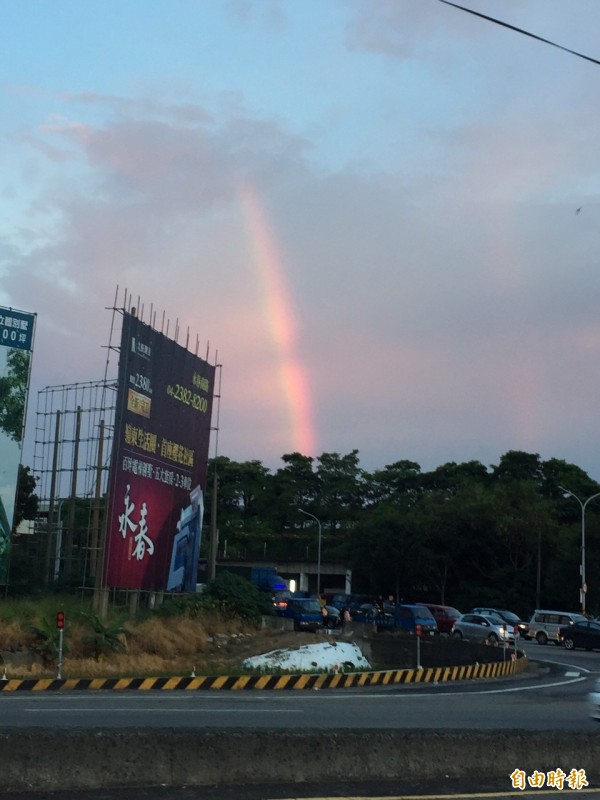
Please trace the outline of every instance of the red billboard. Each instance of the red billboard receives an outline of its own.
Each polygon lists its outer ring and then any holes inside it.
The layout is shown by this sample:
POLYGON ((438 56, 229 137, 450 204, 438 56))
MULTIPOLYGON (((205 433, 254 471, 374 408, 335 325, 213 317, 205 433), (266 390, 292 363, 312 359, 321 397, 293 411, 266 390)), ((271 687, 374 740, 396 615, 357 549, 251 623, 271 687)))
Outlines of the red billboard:
POLYGON ((117 407, 109 489, 105 551, 105 585, 110 587, 159 591, 194 591, 196 583, 210 435, 215 373, 216 368, 129 313, 124 313, 119 368, 117 407))

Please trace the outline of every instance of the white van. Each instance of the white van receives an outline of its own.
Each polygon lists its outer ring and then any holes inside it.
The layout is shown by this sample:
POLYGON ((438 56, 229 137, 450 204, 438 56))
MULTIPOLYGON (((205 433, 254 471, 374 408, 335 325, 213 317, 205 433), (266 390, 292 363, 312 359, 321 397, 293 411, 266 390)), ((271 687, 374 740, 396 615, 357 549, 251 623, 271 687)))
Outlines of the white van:
POLYGON ((548 610, 536 610, 533 615, 529 624, 528 638, 536 640, 539 644, 544 645, 551 641, 558 644, 558 632, 560 628, 578 622, 587 621, 586 617, 579 613, 548 610))

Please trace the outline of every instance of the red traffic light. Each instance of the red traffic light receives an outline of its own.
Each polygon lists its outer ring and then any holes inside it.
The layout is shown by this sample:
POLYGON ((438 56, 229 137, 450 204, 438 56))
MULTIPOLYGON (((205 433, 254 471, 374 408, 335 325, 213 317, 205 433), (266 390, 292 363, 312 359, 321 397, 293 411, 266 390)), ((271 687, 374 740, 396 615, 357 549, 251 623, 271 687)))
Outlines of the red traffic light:
POLYGON ((56 626, 58 630, 64 629, 65 620, 65 616, 64 612, 60 611, 61 612, 57 612, 56 619, 56 626))

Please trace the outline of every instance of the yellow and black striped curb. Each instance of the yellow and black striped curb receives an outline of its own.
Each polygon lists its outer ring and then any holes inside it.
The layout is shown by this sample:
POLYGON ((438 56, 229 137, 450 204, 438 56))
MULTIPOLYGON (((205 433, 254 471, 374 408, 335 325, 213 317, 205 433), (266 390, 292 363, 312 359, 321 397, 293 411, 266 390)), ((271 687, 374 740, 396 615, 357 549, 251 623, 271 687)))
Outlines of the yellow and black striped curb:
POLYGON ((12 679, 0 680, 0 692, 106 690, 113 691, 136 690, 140 691, 173 690, 289 690, 351 688, 380 685, 426 683, 504 677, 514 675, 525 670, 527 666, 527 657, 523 656, 517 660, 459 666, 349 673, 332 673, 289 675, 201 676, 175 677, 58 679, 12 679))

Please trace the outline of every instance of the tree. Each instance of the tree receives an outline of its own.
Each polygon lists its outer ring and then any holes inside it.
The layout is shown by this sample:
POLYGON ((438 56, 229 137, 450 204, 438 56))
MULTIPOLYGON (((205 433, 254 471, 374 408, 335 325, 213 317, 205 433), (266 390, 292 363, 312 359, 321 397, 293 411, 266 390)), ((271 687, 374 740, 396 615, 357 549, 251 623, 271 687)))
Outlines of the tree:
POLYGON ((318 480, 313 468, 314 459, 296 452, 281 456, 285 466, 277 470, 272 481, 272 506, 271 511, 273 523, 279 526, 279 531, 301 524, 301 516, 298 512, 298 508, 309 509, 314 505, 317 494, 318 480))
POLYGON ((30 355, 29 351, 12 348, 8 350, 7 359, 7 375, 0 378, 0 428, 15 442, 20 443, 22 437, 27 386, 30 360, 30 355))
POLYGON ((38 512, 39 498, 35 493, 36 485, 36 481, 29 468, 19 464, 16 501, 14 513, 13 530, 16 529, 23 520, 34 520, 38 512))
POLYGON ((419 463, 407 460, 400 460, 390 465, 386 465, 384 469, 375 471, 372 475, 364 474, 366 504, 374 506, 381 502, 390 503, 407 507, 414 504, 422 492, 423 488, 421 470, 419 463))
POLYGON ((353 527, 358 515, 364 504, 364 474, 359 465, 358 450, 353 450, 342 457, 337 453, 323 453, 317 460, 318 464, 317 473, 319 492, 316 515, 326 521, 326 525, 331 529, 347 529, 353 527))

